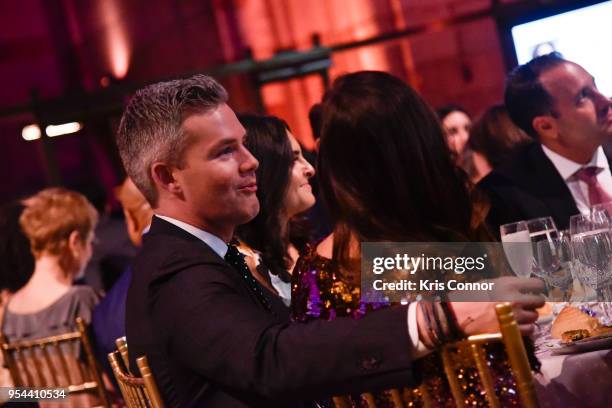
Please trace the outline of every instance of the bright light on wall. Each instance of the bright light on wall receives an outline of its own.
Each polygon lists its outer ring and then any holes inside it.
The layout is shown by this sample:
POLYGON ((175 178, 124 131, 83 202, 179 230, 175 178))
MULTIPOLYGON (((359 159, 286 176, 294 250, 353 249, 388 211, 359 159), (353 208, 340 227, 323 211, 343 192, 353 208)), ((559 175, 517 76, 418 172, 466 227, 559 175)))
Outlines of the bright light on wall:
POLYGON ((124 22, 121 18, 120 0, 106 0, 100 2, 102 18, 106 27, 106 47, 107 57, 109 61, 111 71, 114 77, 118 79, 124 78, 127 73, 129 67, 131 51, 126 27, 124 22))
POLYGON ((75 133, 82 129, 82 124, 78 122, 72 122, 58 125, 50 125, 45 128, 45 132, 49 137, 53 137, 68 134, 75 133))
MULTIPOLYGON (((50 137, 54 137, 74 133, 80 131, 83 127, 82 123, 78 122, 71 122, 58 125, 50 125, 45 128, 45 134, 50 137)), ((31 141, 39 139, 42 137, 40 126, 36 124, 31 124, 26 126, 22 130, 22 138, 27 141, 31 141)))
POLYGON ((35 124, 31 124, 26 126, 22 129, 21 135, 22 133, 22 138, 27 141, 31 141, 35 140, 40 139, 41 135, 41 131, 39 126, 35 124))

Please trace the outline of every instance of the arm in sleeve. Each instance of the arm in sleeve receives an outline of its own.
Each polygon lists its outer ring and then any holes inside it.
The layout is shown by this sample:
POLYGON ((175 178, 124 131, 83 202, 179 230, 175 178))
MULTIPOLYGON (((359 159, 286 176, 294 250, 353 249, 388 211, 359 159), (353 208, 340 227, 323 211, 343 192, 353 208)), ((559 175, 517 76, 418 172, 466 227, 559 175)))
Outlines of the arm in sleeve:
POLYGON ((407 328, 407 306, 393 307, 372 312, 360 319, 340 318, 333 321, 313 321, 301 324, 290 324, 276 319, 260 308, 244 293, 240 293, 228 276, 228 269, 218 265, 210 265, 205 268, 191 267, 178 273, 160 287, 152 307, 153 324, 162 333, 168 333, 168 352, 183 365, 225 387, 243 392, 251 392, 270 399, 295 399, 413 384, 411 345, 407 328))

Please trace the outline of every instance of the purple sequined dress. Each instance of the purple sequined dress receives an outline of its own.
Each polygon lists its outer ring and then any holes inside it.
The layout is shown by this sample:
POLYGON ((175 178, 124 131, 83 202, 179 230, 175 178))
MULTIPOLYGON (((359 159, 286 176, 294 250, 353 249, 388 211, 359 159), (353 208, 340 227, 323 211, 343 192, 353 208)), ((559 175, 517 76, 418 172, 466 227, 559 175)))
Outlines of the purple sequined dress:
MULTIPOLYGON (((317 254, 314 247, 308 247, 298 260, 292 276, 292 295, 291 308, 292 320, 297 323, 301 323, 316 319, 333 320, 337 317, 351 317, 357 319, 376 309, 389 306, 389 303, 361 303, 360 287, 344 278, 335 262, 317 254)), ((414 407, 425 406, 425 399, 432 407, 455 407, 439 353, 431 353, 425 358, 415 361, 414 369, 423 379, 423 383, 420 387, 388 390, 372 393, 342 396, 344 405, 355 407, 370 407, 373 403, 379 408, 414 407)), ((504 357, 504 351, 500 344, 490 344, 485 347, 486 358, 494 377, 496 393, 503 407, 520 406, 514 381, 504 357)), ((483 389, 478 379, 478 372, 475 368, 465 367, 457 367, 456 374, 465 396, 465 406, 484 407, 488 406, 483 389)), ((315 406, 326 407, 334 407, 334 402, 331 397, 328 401, 317 401, 315 406)), ((462 360, 466 356, 459 352, 455 358, 462 360)))

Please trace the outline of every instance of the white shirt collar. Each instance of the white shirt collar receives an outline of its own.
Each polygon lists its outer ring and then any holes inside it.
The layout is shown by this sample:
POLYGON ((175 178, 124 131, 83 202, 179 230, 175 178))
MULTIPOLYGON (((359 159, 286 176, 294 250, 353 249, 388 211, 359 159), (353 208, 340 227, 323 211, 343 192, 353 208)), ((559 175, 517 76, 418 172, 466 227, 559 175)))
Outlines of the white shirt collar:
POLYGON ((594 166, 603 169, 609 168, 609 165, 602 147, 598 147, 591 160, 585 165, 580 164, 566 158, 555 152, 543 145, 541 145, 544 153, 551 161, 561 176, 566 181, 571 181, 572 176, 580 169, 584 167, 594 166))
POLYGON ((222 258, 224 258, 227 252, 228 248, 227 244, 220 238, 208 232, 186 223, 171 217, 156 214, 155 216, 160 218, 176 226, 193 235, 198 238, 209 246, 216 253, 222 258))

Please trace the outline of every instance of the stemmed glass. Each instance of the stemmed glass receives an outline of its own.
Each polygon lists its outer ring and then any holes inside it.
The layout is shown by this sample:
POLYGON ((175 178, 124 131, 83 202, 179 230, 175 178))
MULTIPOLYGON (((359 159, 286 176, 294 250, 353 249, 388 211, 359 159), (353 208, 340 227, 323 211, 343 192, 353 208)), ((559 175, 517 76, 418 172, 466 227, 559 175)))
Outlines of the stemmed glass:
MULTIPOLYGON (((593 206, 591 209, 591 217, 593 221, 598 223, 603 226, 607 226, 609 230, 609 237, 612 237, 612 231, 610 231, 612 227, 612 202, 606 202, 593 206)), ((608 288, 605 290, 609 298, 602 302, 600 306, 606 315, 605 317, 608 322, 612 322, 612 304, 608 303, 612 300, 612 276, 609 272, 608 288)))
POLYGON ((572 283, 571 261, 571 253, 567 236, 559 233, 552 217, 544 217, 527 221, 527 224, 532 245, 533 255, 531 267, 534 274, 544 280, 548 291, 549 297, 556 296, 559 290, 561 299, 549 299, 567 301, 569 298, 569 290, 572 283))
POLYGON ((514 273, 519 277, 529 277, 531 273, 531 260, 533 256, 532 248, 530 244, 531 240, 528 226, 526 221, 520 221, 500 226, 500 234, 504 252, 510 266, 514 273))
POLYGON ((612 214, 612 202, 605 202, 591 207, 590 212, 593 220, 602 222, 605 221, 610 221, 612 214))
POLYGON ((577 269, 578 277, 584 285, 593 288, 597 294, 598 301, 603 302, 610 300, 609 286, 612 269, 612 238, 610 234, 610 221, 599 213, 593 213, 589 215, 578 214, 570 217, 570 231, 573 253, 574 263, 577 269))

